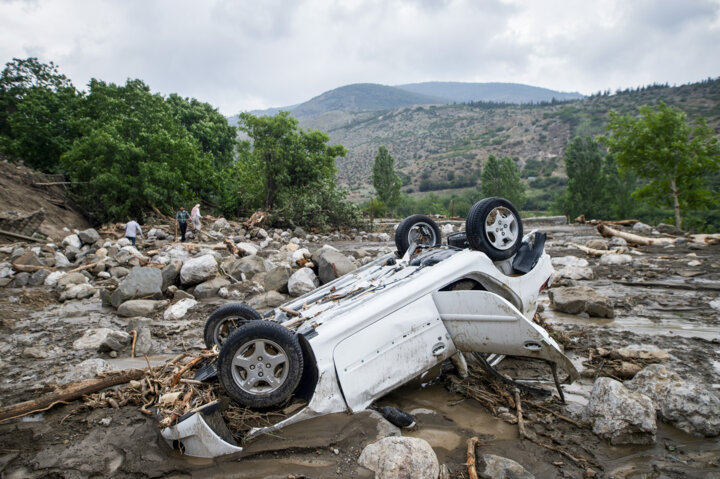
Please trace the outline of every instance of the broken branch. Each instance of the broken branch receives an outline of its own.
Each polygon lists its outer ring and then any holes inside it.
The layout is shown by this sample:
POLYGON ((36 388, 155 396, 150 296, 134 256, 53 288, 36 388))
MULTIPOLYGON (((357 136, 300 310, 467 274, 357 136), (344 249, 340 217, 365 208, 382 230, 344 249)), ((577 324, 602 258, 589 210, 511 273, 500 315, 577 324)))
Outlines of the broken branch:
POLYGON ((468 474, 470 479, 478 479, 476 465, 475 446, 479 441, 479 437, 473 437, 467 440, 467 460, 468 474))

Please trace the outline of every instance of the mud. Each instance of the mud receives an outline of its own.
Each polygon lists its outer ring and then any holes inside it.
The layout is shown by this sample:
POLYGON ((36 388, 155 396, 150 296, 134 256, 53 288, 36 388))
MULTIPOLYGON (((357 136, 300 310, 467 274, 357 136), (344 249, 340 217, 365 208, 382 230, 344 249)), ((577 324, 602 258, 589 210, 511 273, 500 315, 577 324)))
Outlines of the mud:
MULTIPOLYGON (((132 408, 86 410, 79 402, 0 425, 0 472, 3 478, 40 477, 216 477, 374 477, 355 462, 364 446, 394 429, 375 414, 334 415, 295 425, 275 434, 251 441, 239 456, 206 461, 184 457, 161 440, 156 420, 132 408)), ((589 260, 596 279, 578 281, 612 298, 616 317, 611 320, 568 315, 551 310, 544 294, 540 317, 563 337, 568 355, 580 369, 594 347, 615 348, 633 344, 653 344, 670 353, 669 367, 720 392, 720 312, 709 305, 720 298, 720 246, 643 247, 636 250, 631 264, 604 267, 598 260, 566 245, 600 237, 590 226, 563 226, 544 229, 550 234, 546 247, 551 256, 575 255, 589 260)), ((690 477, 720 477, 720 439, 691 437, 666 424, 659 425, 657 445, 610 447, 590 431, 529 406, 528 428, 541 439, 589 459, 590 463, 581 466, 561 454, 519 438, 516 425, 497 417, 477 401, 449 391, 447 378, 455 372, 447 365, 439 377, 413 382, 387 395, 378 405, 391 405, 414 414, 418 425, 401 434, 426 439, 454 477, 468 477, 465 464, 466 440, 474 435, 480 438, 478 453, 490 453, 514 459, 537 477, 690 477)), ((0 288, 0 316, 3 330, 0 339, 0 365, 3 371, 0 388, 3 405, 29 400, 61 383, 70 369, 87 358, 102 357, 118 370, 147 364, 122 352, 119 357, 72 349, 72 344, 87 328, 108 327, 127 330, 127 322, 95 298, 58 304, 52 290, 43 286, 19 289, 0 288)), ((166 322, 159 311, 150 321, 156 354, 148 359, 157 364, 183 351, 194 353, 203 348, 202 330, 206 317, 225 300, 205 300, 180 321, 166 322)), ((523 401, 534 402, 582 424, 581 410, 589 397, 593 378, 584 378, 565 388, 568 403, 523 395, 523 401)), ((509 359, 501 369, 516 376, 550 379, 547 368, 509 359)), ((385 247, 392 243, 336 242, 339 249, 385 247)))

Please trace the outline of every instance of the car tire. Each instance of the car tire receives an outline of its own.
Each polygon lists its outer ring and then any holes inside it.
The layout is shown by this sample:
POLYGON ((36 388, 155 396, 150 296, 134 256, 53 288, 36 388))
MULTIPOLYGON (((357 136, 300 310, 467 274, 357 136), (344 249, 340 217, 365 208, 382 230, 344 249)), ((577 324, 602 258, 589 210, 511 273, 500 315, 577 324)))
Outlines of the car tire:
POLYGON ((415 241, 415 245, 437 246, 441 244, 441 232, 439 227, 436 222, 427 216, 418 214, 409 217, 403 220, 398 226, 395 236, 395 242, 398 252, 401 257, 405 254, 411 243, 415 241))
POLYGON ((477 202, 471 209, 466 220, 467 239, 471 248, 484 252, 493 261, 508 259, 516 253, 522 242, 523 228, 519 213, 509 200, 498 197, 490 197, 477 202))
POLYGON ((241 303, 230 303, 219 308, 210 315, 205 324, 203 335, 206 346, 210 349, 215 345, 222 346, 232 332, 250 321, 258 320, 262 319, 261 315, 256 310, 249 306, 241 303))
POLYGON ((254 321, 246 324, 233 332, 222 347, 218 359, 218 374, 220 382, 228 396, 241 405, 253 408, 267 408, 281 404, 291 396, 298 386, 303 372, 303 357, 300 344, 296 335, 280 324, 268 321, 254 321))

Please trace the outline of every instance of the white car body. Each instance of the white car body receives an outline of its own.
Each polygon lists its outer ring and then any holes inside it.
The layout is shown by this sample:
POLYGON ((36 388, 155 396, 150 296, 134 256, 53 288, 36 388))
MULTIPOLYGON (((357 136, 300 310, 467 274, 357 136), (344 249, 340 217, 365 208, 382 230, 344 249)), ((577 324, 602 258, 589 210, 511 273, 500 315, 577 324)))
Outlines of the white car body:
MULTIPOLYGON (((482 252, 444 246, 423 250, 411 258, 409 253, 398 261, 393 254, 383 257, 274 310, 274 320, 295 327, 305 343, 306 372, 302 384, 308 404, 294 415, 270 427, 252 430, 247 438, 272 431, 302 420, 337 412, 364 410, 374 401, 460 351, 528 357, 555 363, 575 379, 578 372, 545 330, 532 321, 541 289, 549 284, 553 271, 549 256, 544 252, 532 270, 525 275, 506 275, 499 269, 509 267, 509 263, 494 263, 482 252), (461 280, 471 280, 477 290, 451 290, 445 288, 461 280), (287 309, 298 311, 305 320, 286 314, 287 309), (417 264, 430 257, 430 265, 417 264)), ((187 420, 163 430, 162 434, 169 442, 181 441, 188 456, 213 457, 243 450, 215 435, 197 413, 190 423, 183 425, 187 420)))

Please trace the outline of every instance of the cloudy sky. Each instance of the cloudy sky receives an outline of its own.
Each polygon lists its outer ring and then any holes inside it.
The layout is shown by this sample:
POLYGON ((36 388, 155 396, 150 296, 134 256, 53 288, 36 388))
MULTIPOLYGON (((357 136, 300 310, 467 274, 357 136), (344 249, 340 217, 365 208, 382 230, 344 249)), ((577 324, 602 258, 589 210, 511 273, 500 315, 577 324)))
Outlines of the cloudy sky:
POLYGON ((720 75, 720 0, 236 0, 0 0, 0 61, 37 56, 42 62, 54 61, 77 87, 83 88, 92 77, 121 84, 128 78, 141 78, 155 91, 178 94, 208 102, 227 115, 247 110, 300 103, 323 92, 349 83, 370 82, 389 85, 427 81, 514 82, 585 94, 654 83, 682 84, 720 75))

